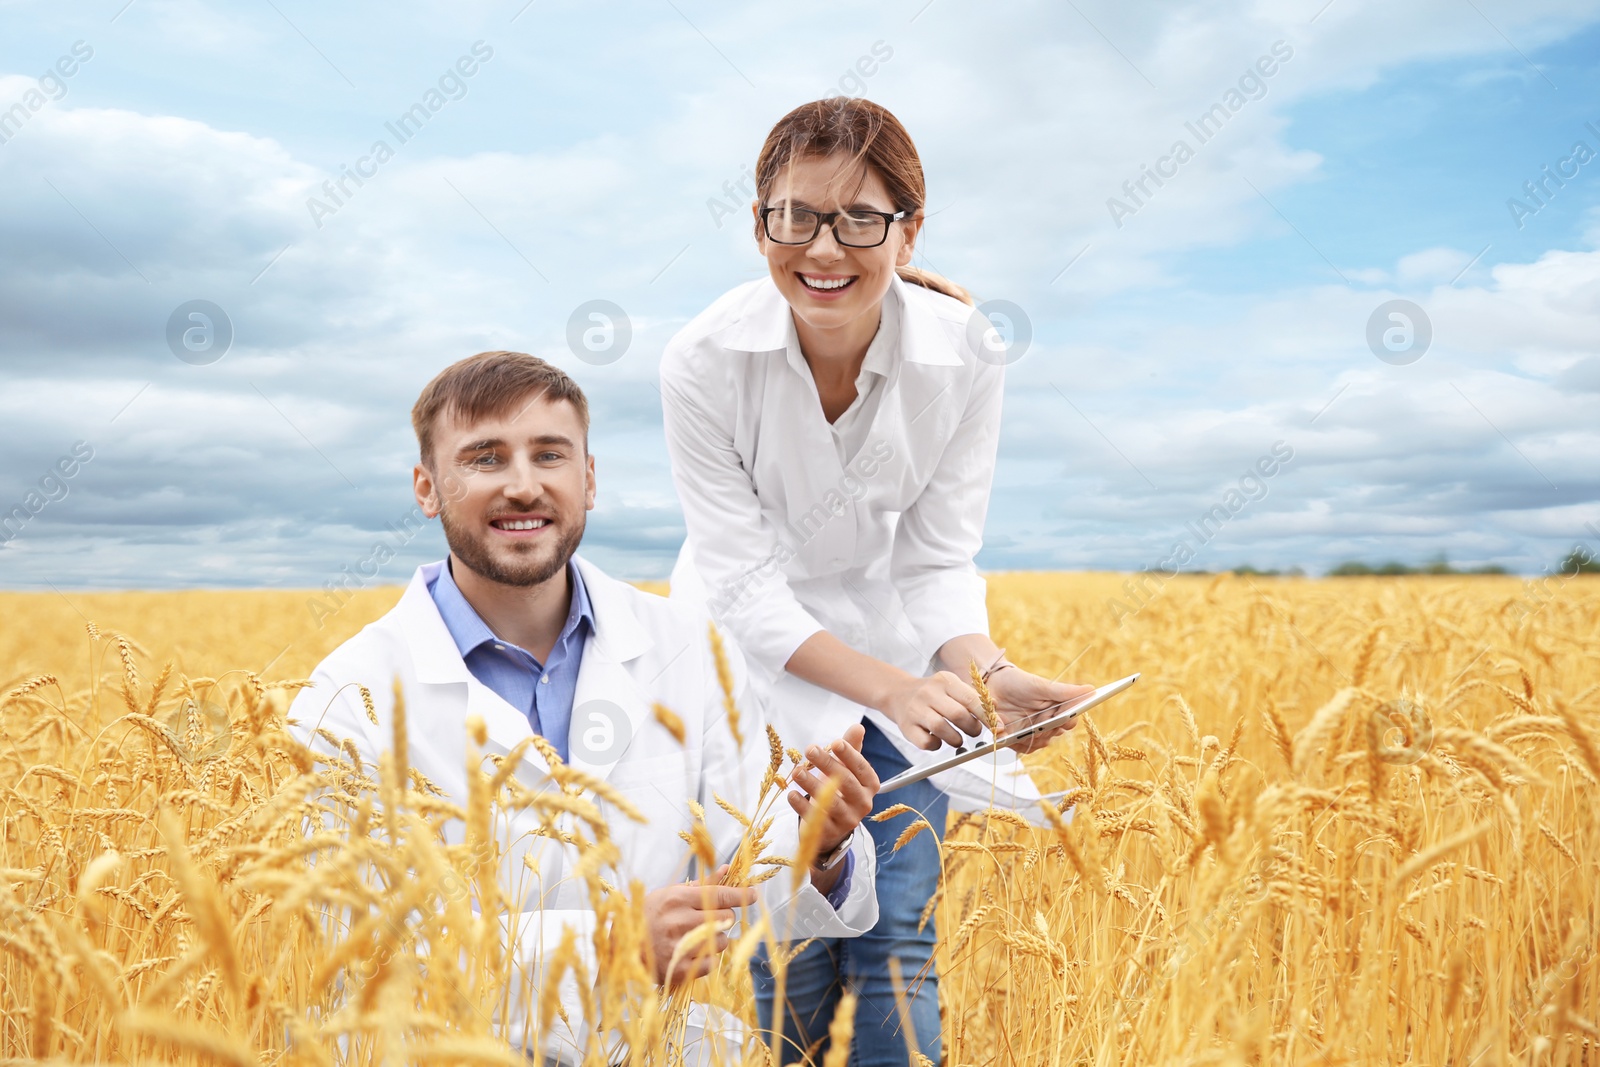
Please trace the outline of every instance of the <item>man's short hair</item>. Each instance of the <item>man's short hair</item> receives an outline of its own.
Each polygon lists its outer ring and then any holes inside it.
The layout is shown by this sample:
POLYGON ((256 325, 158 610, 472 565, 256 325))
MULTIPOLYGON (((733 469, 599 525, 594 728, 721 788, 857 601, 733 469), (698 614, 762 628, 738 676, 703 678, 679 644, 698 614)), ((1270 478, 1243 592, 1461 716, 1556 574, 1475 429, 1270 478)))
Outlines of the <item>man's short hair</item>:
POLYGON ((434 431, 441 414, 471 422, 506 414, 540 396, 549 402, 566 401, 574 407, 584 432, 586 452, 589 415, 587 400, 578 384, 558 367, 530 354, 502 350, 483 352, 458 361, 439 373, 423 390, 412 410, 412 421, 423 465, 432 468, 434 431))

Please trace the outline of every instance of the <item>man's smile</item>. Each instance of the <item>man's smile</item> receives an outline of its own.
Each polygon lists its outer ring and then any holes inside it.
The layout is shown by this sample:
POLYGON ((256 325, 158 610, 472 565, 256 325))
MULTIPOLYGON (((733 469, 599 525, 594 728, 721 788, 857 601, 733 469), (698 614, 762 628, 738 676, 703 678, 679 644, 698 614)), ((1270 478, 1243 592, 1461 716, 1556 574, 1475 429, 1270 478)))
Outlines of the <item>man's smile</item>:
POLYGON ((501 533, 521 538, 537 535, 553 523, 550 518, 540 515, 497 516, 489 521, 489 526, 501 533))

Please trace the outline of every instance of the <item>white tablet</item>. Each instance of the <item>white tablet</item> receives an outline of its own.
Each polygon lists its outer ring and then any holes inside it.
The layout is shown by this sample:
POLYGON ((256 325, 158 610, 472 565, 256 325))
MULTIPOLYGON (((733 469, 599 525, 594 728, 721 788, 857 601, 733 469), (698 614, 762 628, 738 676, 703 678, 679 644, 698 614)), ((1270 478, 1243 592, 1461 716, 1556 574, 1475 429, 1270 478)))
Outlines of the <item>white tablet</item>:
POLYGON ((878 792, 885 793, 925 779, 935 774, 1016 744, 1036 734, 1062 724, 1131 687, 1141 675, 1135 674, 1100 687, 1047 718, 1030 723, 1019 730, 970 749, 958 749, 956 753, 926 765, 915 766, 881 783, 878 792))

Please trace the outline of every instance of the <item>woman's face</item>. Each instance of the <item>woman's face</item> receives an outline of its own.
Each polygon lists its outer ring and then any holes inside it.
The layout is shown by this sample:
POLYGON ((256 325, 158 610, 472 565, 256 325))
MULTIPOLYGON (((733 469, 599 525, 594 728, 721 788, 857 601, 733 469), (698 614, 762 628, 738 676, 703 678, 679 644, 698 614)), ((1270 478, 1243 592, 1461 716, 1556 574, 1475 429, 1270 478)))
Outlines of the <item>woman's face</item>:
MULTIPOLYGON (((920 220, 891 223, 886 241, 876 247, 862 248, 840 245, 826 225, 808 245, 781 244, 766 238, 756 204, 756 227, 758 246, 767 259, 772 278, 798 319, 819 330, 844 328, 866 314, 876 324, 878 310, 894 276, 896 266, 909 264, 920 220)), ((800 157, 777 176, 763 205, 805 208, 825 213, 852 210, 866 210, 892 213, 897 210, 880 176, 863 163, 853 163, 844 155, 800 157)))

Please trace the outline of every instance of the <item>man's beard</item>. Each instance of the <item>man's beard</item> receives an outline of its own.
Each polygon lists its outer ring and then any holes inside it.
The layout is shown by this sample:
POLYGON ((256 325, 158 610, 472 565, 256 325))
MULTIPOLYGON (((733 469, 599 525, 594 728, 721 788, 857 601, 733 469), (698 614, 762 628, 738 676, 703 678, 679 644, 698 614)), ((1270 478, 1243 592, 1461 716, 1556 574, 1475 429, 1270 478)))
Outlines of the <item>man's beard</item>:
POLYGON ((487 538, 475 538, 452 521, 449 507, 440 511, 440 519, 449 549, 458 560, 484 579, 508 586, 531 587, 547 581, 565 568, 581 542, 586 523, 586 516, 580 513, 576 524, 554 546, 553 550, 542 560, 526 556, 509 565, 503 565, 492 556, 486 543, 487 538))

